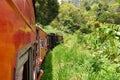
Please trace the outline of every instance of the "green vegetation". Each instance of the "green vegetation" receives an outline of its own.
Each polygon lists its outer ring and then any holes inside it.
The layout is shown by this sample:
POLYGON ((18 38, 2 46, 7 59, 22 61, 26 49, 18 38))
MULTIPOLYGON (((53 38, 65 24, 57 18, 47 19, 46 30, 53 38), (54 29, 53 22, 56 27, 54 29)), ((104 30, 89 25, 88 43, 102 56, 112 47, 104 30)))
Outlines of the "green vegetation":
MULTIPOLYGON (((56 47, 53 51, 48 54, 43 65, 43 69, 45 70, 45 75, 43 75, 42 80, 120 80, 120 63, 119 65, 120 57, 120 52, 119 54, 120 49, 118 48, 120 43, 119 40, 119 38, 116 34, 115 30, 108 28, 108 25, 105 26, 101 28, 97 28, 96 31, 90 34, 87 34, 87 35, 80 32, 77 32, 72 35, 66 34, 64 40, 65 38, 64 44, 62 44, 56 47)), ((118 27, 120 27, 119 25, 118 27)))
POLYGON ((58 28, 58 29, 66 32, 73 31, 77 28, 78 30, 80 26, 81 25, 79 24, 84 22, 80 19, 81 17, 81 15, 79 11, 80 11, 80 9, 76 7, 72 4, 67 3, 63 3, 60 7, 58 16, 54 19, 50 25, 54 27, 54 28, 58 28))
POLYGON ((45 25, 49 25, 54 18, 58 15, 59 5, 57 1, 58 0, 35 0, 35 5, 36 11, 35 9, 36 17, 36 22, 41 24, 45 26, 45 25))
POLYGON ((69 2, 70 3, 62 3, 59 8, 58 14, 51 23, 47 26, 43 27, 47 32, 53 32, 55 29, 57 33, 61 32, 64 36, 64 43, 54 48, 47 56, 44 63, 43 63, 42 67, 44 70, 44 74, 42 78, 42 80, 120 80, 120 14, 120 6, 119 2, 120 0, 84 0, 82 1, 81 1, 79 6, 75 6, 69 2))

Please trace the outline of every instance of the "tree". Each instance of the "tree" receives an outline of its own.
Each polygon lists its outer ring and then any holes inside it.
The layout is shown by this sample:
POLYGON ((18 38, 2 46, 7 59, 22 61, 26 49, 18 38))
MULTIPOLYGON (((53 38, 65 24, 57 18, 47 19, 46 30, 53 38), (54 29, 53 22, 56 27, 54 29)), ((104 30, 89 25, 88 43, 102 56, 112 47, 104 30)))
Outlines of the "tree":
POLYGON ((73 31, 79 29, 80 25, 80 24, 84 22, 84 18, 81 19, 82 16, 79 8, 70 3, 69 3, 65 2, 67 3, 62 3, 60 6, 59 12, 58 16, 53 20, 55 21, 52 21, 51 26, 52 26, 59 29, 63 29, 69 31, 73 31))
POLYGON ((35 1, 36 13, 36 21, 41 24, 44 25, 49 25, 54 18, 58 15, 59 5, 58 1, 56 0, 37 0, 35 1))

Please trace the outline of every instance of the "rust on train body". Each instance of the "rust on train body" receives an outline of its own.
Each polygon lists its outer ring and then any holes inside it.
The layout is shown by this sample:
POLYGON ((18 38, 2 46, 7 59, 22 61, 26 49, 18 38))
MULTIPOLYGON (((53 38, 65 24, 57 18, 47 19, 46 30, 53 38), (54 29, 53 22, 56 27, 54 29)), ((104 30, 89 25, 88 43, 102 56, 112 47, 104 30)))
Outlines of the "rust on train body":
POLYGON ((47 33, 43 31, 40 27, 37 27, 37 32, 38 38, 37 36, 38 44, 38 52, 37 50, 39 57, 40 55, 41 59, 45 59, 44 58, 48 50, 48 44, 49 46, 48 41, 48 37, 47 33))
POLYGON ((42 71, 40 67, 42 62, 45 57, 47 53, 51 48, 50 46, 54 45, 54 43, 56 43, 57 38, 63 38, 59 36, 51 36, 49 35, 40 28, 38 27, 36 27, 35 20, 34 11, 33 0, 0 0, 0 80, 40 80, 41 75, 42 71))
MULTIPOLYGON (((31 66, 32 64, 28 59, 30 60, 31 59, 27 56, 29 55, 34 51, 35 51, 33 47, 35 47, 36 37, 36 31, 35 22, 34 11, 33 7, 32 0, 0 0, 0 80, 17 80, 17 74, 24 66, 24 70, 28 65, 28 62, 31 66)), ((28 70, 27 69, 25 73, 25 70, 23 73, 27 75, 27 71, 30 71, 28 70)), ((32 71, 31 71, 29 75, 32 75, 32 71)), ((32 70, 33 66, 32 68, 30 70, 32 70)), ((25 79, 27 80, 27 78, 25 79)))

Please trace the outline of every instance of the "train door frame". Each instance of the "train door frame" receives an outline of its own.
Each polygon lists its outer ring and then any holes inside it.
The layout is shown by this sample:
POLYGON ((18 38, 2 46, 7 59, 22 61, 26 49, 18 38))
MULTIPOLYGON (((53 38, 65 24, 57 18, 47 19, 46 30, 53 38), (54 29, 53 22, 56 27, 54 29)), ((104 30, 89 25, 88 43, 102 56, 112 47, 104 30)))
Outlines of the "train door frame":
POLYGON ((19 77, 23 77, 21 78, 20 79, 23 80, 36 80, 37 79, 36 66, 36 53, 37 45, 35 42, 33 45, 29 45, 21 50, 20 50, 18 54, 16 63, 15 76, 14 80, 19 80, 19 78, 19 77), (21 73, 18 72, 21 71, 21 73))

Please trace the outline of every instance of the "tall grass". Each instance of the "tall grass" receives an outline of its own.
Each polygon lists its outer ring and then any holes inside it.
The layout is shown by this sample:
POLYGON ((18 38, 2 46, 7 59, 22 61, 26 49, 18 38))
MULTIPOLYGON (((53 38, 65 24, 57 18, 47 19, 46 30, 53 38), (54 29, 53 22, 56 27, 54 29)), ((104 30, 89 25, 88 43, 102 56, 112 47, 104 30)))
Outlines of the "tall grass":
POLYGON ((79 32, 77 32, 73 35, 65 35, 64 44, 62 44, 58 46, 52 51, 48 54, 42 67, 44 70, 44 74, 42 78, 42 80, 120 80, 120 64, 119 62, 120 60, 118 44, 119 44, 119 40, 120 39, 116 38, 115 30, 107 27, 102 27, 104 28, 95 29, 97 30, 90 34, 83 34, 79 32))

